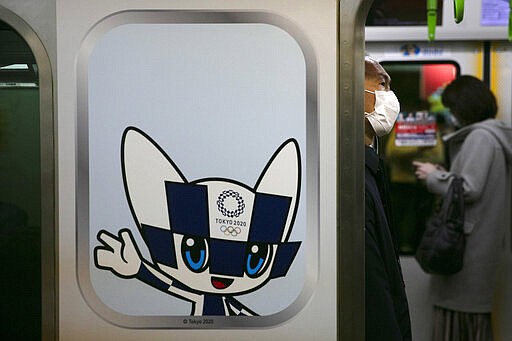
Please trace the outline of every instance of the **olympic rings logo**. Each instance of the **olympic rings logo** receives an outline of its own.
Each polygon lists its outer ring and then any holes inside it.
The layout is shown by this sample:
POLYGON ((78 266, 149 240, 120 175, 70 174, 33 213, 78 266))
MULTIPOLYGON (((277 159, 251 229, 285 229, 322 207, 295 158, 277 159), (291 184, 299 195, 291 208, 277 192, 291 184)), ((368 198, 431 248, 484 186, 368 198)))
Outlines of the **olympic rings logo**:
POLYGON ((218 198, 217 203, 218 209, 223 215, 231 218, 238 217, 243 213, 245 208, 245 204, 243 199, 238 192, 231 190, 226 190, 221 193, 218 198), (225 202, 227 198, 232 198, 236 200, 237 208, 232 210, 225 208, 225 202))
POLYGON ((240 227, 235 227, 223 225, 220 228, 220 229, 226 236, 229 235, 236 237, 239 233, 240 235, 241 231, 240 227))

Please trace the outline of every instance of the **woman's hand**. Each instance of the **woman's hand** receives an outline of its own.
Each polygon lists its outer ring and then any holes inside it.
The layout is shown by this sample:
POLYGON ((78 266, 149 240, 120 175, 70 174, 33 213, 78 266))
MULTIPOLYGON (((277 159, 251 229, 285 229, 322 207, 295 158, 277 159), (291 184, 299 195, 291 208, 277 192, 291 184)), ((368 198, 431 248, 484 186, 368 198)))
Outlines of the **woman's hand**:
POLYGON ((445 170, 442 166, 428 162, 424 162, 414 161, 412 163, 415 168, 416 166, 415 173, 416 177, 421 180, 422 180, 426 179, 429 174, 437 170, 445 170))

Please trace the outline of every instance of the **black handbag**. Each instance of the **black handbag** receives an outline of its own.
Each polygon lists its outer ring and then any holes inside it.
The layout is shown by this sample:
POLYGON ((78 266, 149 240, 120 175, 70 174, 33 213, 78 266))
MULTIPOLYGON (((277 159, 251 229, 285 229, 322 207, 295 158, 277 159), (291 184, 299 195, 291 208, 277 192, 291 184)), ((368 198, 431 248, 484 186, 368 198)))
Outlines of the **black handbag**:
POLYGON ((465 245, 464 224, 464 208, 463 185, 463 179, 452 174, 453 178, 446 194, 443 198, 440 206, 433 215, 427 220, 425 230, 416 252, 415 257, 423 270, 428 273, 433 274, 448 275, 456 273, 462 269, 465 245))

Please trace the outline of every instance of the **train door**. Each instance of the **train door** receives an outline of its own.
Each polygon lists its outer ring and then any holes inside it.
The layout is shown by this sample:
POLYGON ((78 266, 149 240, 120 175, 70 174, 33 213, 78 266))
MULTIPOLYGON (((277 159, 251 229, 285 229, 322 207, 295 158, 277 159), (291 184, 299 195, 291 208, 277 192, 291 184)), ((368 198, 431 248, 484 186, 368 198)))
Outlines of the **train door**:
POLYGON ((414 340, 429 340, 431 329, 430 325, 432 305, 427 294, 428 290, 429 276, 422 271, 414 258, 414 254, 424 229, 425 219, 430 215, 435 198, 425 190, 424 185, 417 181, 413 173, 412 160, 426 161, 443 164, 445 160, 445 153, 441 139, 443 135, 453 130, 451 115, 443 106, 440 99, 444 86, 460 74, 468 74, 483 78, 483 44, 470 42, 400 43, 388 43, 366 42, 366 52, 381 62, 392 78, 391 87, 401 102, 401 113, 392 133, 381 141, 380 151, 384 156, 390 174, 394 220, 399 232, 401 261, 409 302, 414 340))
POLYGON ((363 140, 363 116, 355 118, 351 112, 362 112, 362 88, 363 54, 361 1, 352 1, 340 10, 339 1, 227 1, 171 1, 165 0, 114 2, 57 1, 58 27, 59 146, 67 151, 60 160, 60 196, 77 200, 60 200, 59 261, 59 337, 64 340, 117 339, 190 340, 335 339, 338 332, 346 340, 358 340, 363 332, 363 230, 354 227, 363 225, 363 146, 356 143, 363 140), (338 103, 337 84, 342 84, 343 99, 338 103), (338 51, 343 57, 343 70, 338 70, 338 51), (338 48, 338 17, 343 45, 338 48), (342 184, 338 183, 337 169, 342 173, 342 184), (338 197, 343 204, 338 218, 338 197), (341 125, 345 132, 336 134, 341 125))
POLYGON ((34 32, 23 20, 0 6, 0 254, 2 273, 0 293, 1 318, 0 339, 40 340, 42 335, 51 336, 54 316, 53 248, 54 227, 53 222, 53 143, 51 79, 48 57, 34 32))

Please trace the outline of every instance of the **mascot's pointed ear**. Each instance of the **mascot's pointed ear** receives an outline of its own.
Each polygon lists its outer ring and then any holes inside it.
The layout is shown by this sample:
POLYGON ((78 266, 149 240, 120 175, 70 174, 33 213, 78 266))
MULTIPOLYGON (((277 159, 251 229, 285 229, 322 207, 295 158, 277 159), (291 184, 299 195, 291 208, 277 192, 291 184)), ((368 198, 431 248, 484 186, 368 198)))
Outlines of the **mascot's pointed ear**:
POLYGON ((164 181, 183 182, 187 181, 173 162, 157 144, 147 135, 137 128, 129 127, 124 132, 122 140, 122 168, 124 184, 127 197, 130 207, 140 228, 141 224, 149 225, 170 230, 165 187, 164 181))
POLYGON ((286 241, 290 232, 291 227, 294 221, 300 192, 301 166, 300 153, 298 144, 295 139, 289 139, 280 146, 271 158, 259 178, 255 187, 255 192, 264 193, 290 197, 291 199, 290 207, 281 241, 286 241))

